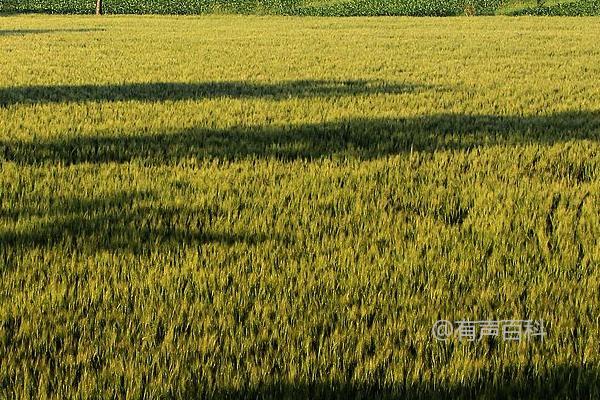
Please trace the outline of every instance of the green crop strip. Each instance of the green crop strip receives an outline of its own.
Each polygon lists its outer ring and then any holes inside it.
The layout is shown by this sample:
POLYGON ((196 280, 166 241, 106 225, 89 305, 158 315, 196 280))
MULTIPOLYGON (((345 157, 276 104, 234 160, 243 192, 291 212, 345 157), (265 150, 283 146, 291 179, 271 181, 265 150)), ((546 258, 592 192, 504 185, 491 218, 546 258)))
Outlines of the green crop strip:
POLYGON ((104 16, 2 16, 0 36, 0 398, 409 398, 598 398, 600 371, 600 85, 600 25, 596 18, 308 18, 237 16, 104 16), (435 320, 544 319, 549 335, 542 341, 437 342, 430 331, 435 320))
MULTIPOLYGON (((500 14, 515 15, 529 14, 540 15, 600 15, 600 0, 546 0, 542 1, 508 0, 331 0, 327 1, 295 0, 104 0, 104 11, 111 14, 202 14, 219 13, 304 15, 309 16, 382 16, 386 15, 427 16, 488 15, 500 14)), ((56 13, 89 14, 94 12, 94 0, 0 0, 0 13, 56 13)))

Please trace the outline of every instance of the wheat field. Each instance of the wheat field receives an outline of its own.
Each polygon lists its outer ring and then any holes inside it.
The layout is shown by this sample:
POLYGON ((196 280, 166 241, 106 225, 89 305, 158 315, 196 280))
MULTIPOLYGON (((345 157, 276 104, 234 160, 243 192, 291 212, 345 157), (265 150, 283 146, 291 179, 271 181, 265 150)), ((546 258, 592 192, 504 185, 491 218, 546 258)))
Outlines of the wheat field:
POLYGON ((315 18, 240 16, 169 17, 165 16, 35 16, 0 17, 0 398, 66 399, 249 398, 486 398, 555 396, 582 400, 600 397, 600 47, 600 26, 598 18, 315 18), (437 341, 431 334, 436 320, 526 319, 544 320, 548 335, 542 340, 437 341))

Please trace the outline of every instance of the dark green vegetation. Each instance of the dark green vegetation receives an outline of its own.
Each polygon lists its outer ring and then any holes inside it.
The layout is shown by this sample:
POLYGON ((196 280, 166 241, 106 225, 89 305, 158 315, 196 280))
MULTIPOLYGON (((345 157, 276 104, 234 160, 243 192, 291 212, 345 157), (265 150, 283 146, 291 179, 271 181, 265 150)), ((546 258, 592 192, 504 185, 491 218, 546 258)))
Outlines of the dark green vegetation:
MULTIPOLYGON (((382 16, 386 15, 429 16, 485 15, 503 14, 514 15, 528 14, 539 15, 600 15, 600 0, 458 0, 105 0, 105 12, 113 14, 190 14, 223 13, 301 15, 314 16, 382 16)), ((91 14, 94 10, 93 0, 0 0, 0 12, 91 14)))
POLYGON ((304 18, 233 16, 180 17, 150 16, 30 16, 3 17, 0 37, 0 399, 369 398, 547 398, 596 399, 600 397, 600 86, 600 25, 597 18, 304 18), (544 319, 549 336, 543 341, 437 342, 430 333, 435 320, 544 319))

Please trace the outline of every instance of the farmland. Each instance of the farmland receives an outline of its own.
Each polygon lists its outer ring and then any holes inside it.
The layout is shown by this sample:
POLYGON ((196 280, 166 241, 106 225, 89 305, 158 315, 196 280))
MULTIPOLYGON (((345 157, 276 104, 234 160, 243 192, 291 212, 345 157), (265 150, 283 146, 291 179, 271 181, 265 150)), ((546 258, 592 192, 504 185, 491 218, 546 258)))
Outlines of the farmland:
MULTIPOLYGON (((472 15, 502 15, 585 16, 600 15, 600 0, 417 0, 105 0, 105 11, 110 14, 250 14, 311 16, 446 16, 472 15)), ((4 12, 68 14, 91 14, 94 10, 92 0, 0 0, 0 14, 4 12)))
POLYGON ((336 18, 260 16, 27 16, 0 17, 0 398, 331 398, 556 397, 587 399, 600 397, 600 123, 600 25, 597 18, 336 18), (430 330, 436 320, 524 319, 544 320, 549 334, 541 341, 435 341, 430 330))

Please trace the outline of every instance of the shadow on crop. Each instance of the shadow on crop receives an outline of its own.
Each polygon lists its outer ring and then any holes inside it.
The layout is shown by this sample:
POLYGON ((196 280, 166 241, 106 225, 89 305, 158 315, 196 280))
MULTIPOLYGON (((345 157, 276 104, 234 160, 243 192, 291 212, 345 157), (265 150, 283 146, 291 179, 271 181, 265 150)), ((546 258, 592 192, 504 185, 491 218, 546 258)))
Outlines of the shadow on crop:
POLYGON ((184 161, 208 159, 232 160, 270 158, 286 161, 332 157, 371 159, 413 151, 464 150, 493 145, 550 144, 571 140, 600 140, 600 111, 574 111, 541 116, 510 116, 445 114, 400 118, 361 118, 297 125, 236 126, 220 129, 212 129, 203 127, 151 133, 115 133, 93 136, 75 136, 52 140, 25 141, 0 140, 0 160, 24 164, 61 163, 65 164, 114 162, 123 163, 134 161, 149 165, 174 164, 184 161))
POLYGON ((153 194, 148 192, 123 192, 98 199, 59 196, 26 203, 8 210, 0 210, 0 220, 11 225, 19 221, 27 223, 27 227, 0 231, 0 243, 6 248, 52 247, 58 245, 66 250, 95 251, 103 249, 108 251, 127 250, 136 253, 145 253, 166 246, 173 249, 182 246, 199 246, 210 243, 219 243, 229 245, 240 243, 254 245, 267 240, 267 236, 244 232, 220 232, 207 228, 211 219, 219 218, 221 212, 218 204, 201 207, 167 205, 155 200, 153 194))
POLYGON ((200 398, 257 399, 390 399, 472 399, 487 398, 491 399, 510 398, 521 398, 534 399, 547 398, 588 399, 597 398, 600 393, 600 388, 597 383, 600 375, 598 367, 588 366, 584 367, 565 365, 555 367, 544 373, 538 373, 529 368, 518 369, 513 367, 496 370, 491 369, 479 373, 475 379, 465 375, 463 383, 439 384, 435 387, 424 383, 401 383, 397 386, 373 383, 353 382, 326 382, 320 381, 309 383, 275 383, 253 388, 235 390, 219 389, 208 393, 200 384, 190 386, 183 396, 173 396, 173 398, 200 399, 200 398))
POLYGON ((360 80, 299 80, 276 83, 228 82, 176 83, 167 82, 94 85, 27 86, 0 88, 0 107, 6 107, 15 104, 41 104, 46 103, 135 101, 152 102, 195 100, 215 98, 262 98, 279 100, 288 98, 349 96, 377 94, 392 94, 412 92, 429 88, 421 85, 360 80))
MULTIPOLYGON (((106 31, 102 28, 62 28, 60 29, 20 29, 4 30, 0 30, 0 37, 5 36, 22 36, 34 34, 44 34, 67 33, 82 33, 93 32, 106 31)), ((2 101, 0 101, 0 105, 2 105, 2 101)), ((2 97, 0 94, 0 100, 2 97)))

